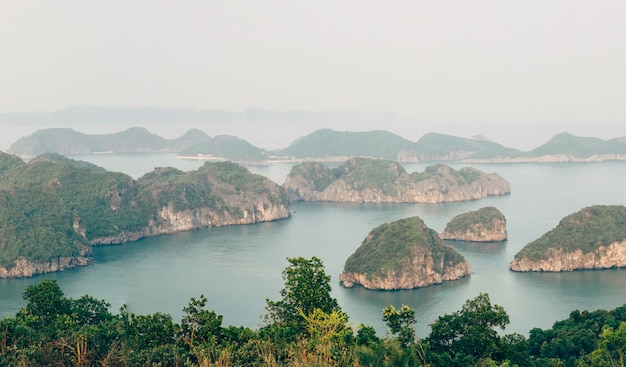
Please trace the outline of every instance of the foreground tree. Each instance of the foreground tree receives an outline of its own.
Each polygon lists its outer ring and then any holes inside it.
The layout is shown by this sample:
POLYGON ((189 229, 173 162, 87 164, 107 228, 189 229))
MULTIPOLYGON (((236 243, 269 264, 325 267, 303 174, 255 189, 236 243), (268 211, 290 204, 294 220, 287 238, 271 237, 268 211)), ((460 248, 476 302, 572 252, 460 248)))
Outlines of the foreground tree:
POLYGON ((626 322, 621 322, 619 326, 615 329, 609 326, 604 327, 600 336, 600 340, 598 344, 598 348, 591 353, 590 357, 592 366, 597 367, 624 367, 626 358, 626 322))
POLYGON ((188 306, 183 308, 184 314, 181 323, 181 338, 186 348, 190 351, 196 362, 204 360, 210 360, 210 355, 216 353, 222 340, 223 336, 222 324, 223 316, 219 315, 212 311, 205 309, 207 302, 207 298, 202 294, 199 299, 191 298, 188 306))
POLYGON ((388 326, 393 334, 397 334, 397 338, 403 347, 407 347, 415 341, 415 333, 414 326, 416 322, 415 311, 407 305, 402 305, 400 309, 397 311, 393 305, 389 305, 383 309, 383 320, 388 326))
POLYGON ((294 332, 303 332, 306 328, 306 321, 302 315, 312 315, 317 308, 328 315, 335 311, 341 311, 336 300, 330 296, 331 289, 330 278, 326 273, 322 261, 316 257, 309 259, 301 257, 288 258, 289 265, 282 273, 286 286, 279 292, 283 299, 276 301, 267 300, 265 320, 268 324, 272 324, 293 329, 294 332))
POLYGON ((481 362, 492 359, 501 361, 502 357, 496 354, 502 349, 502 340, 495 328, 504 329, 509 322, 509 317, 503 307, 491 304, 488 294, 482 293, 476 298, 466 301, 461 310, 456 312, 439 317, 432 325, 432 331, 428 338, 429 346, 429 355, 432 359, 435 366, 457 366, 461 367, 477 365, 481 362))
POLYGON ((432 325, 432 332, 428 338, 420 340, 414 336, 415 311, 404 305, 398 309, 390 305, 384 309, 382 317, 391 330, 392 338, 379 338, 373 327, 362 325, 356 333, 347 323, 347 318, 330 294, 330 280, 319 259, 293 258, 283 273, 285 284, 280 301, 268 301, 267 325, 257 331, 244 327, 222 327, 222 316, 206 309, 207 297, 193 298, 184 310, 181 324, 175 323, 169 314, 134 315, 123 305, 118 315, 110 314, 108 302, 86 296, 76 299, 66 297, 54 280, 47 280, 26 289, 23 295, 28 304, 13 317, 0 320, 0 366, 97 366, 120 367, 169 366, 192 367, 223 366, 276 367, 299 366, 336 367, 420 366, 425 367, 453 366, 510 367, 518 366, 541 367, 624 366, 626 361, 626 305, 610 311, 573 311, 568 319, 556 322, 550 330, 532 329, 528 339, 520 334, 500 335, 497 329, 504 329, 510 319, 501 306, 492 305, 487 294, 468 300, 459 311, 439 317, 432 325))

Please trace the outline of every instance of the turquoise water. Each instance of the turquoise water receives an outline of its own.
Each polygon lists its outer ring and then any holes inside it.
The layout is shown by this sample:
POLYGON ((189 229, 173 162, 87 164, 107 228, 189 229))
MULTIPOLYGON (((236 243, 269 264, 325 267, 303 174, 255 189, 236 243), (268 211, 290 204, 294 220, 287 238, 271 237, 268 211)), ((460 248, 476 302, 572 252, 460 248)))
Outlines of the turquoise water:
MULTIPOLYGON (((486 291, 493 302, 502 305, 509 314, 512 322, 505 331, 526 334, 533 327, 545 328, 566 317, 575 309, 615 308, 626 303, 626 270, 584 271, 552 274, 544 273, 523 274, 508 271, 508 263, 523 246, 557 225, 561 218, 588 205, 599 204, 626 204, 626 161, 588 164, 549 164, 479 165, 480 170, 498 173, 511 182, 513 194, 469 202, 442 204, 361 204, 295 203, 289 220, 243 226, 222 227, 141 240, 130 244, 95 248, 95 265, 64 272, 23 279, 0 280, 0 316, 12 315, 25 304, 21 297, 24 288, 47 278, 57 279, 67 296, 74 297, 86 294, 111 302, 114 312, 124 303, 135 313, 167 312, 178 321, 189 298, 207 295, 209 307, 224 316, 224 324, 259 327, 267 298, 278 299, 283 284, 281 272, 287 264, 286 258, 294 256, 317 256, 322 259, 333 281, 333 295, 355 324, 362 323, 374 326, 383 334, 386 330, 381 320, 381 310, 388 304, 407 304, 416 309, 418 335, 424 336, 437 316, 458 310, 466 300, 486 291), (441 231, 453 216, 488 205, 494 205, 506 215, 510 239, 503 243, 478 244, 463 242, 449 242, 472 264, 472 275, 461 280, 409 291, 369 291, 359 287, 344 289, 337 280, 347 257, 353 253, 371 229, 379 224, 416 215, 420 216, 433 229, 441 231)), ((182 160, 167 154, 131 155, 76 156, 91 161, 108 169, 127 172, 136 178, 158 166, 173 165, 185 170, 197 168, 203 162, 182 160)), ((250 170, 282 183, 290 167, 287 163, 269 166, 252 166, 250 170)), ((406 165, 408 171, 423 170, 424 164, 406 165)))

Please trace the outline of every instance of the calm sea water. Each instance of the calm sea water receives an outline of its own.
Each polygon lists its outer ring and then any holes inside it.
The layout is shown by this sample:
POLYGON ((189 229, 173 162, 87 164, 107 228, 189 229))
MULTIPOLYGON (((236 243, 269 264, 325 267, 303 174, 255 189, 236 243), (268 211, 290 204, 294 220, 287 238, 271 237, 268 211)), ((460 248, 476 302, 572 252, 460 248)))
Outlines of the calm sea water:
MULTIPOLYGON (((386 329, 381 320, 381 309, 389 304, 406 304, 416 309, 418 335, 427 336, 430 324, 440 315, 458 310, 466 300, 486 291, 493 302, 503 306, 512 320, 506 331, 526 334, 533 327, 548 328, 556 321, 566 318, 572 310, 612 309, 626 303, 626 270, 583 271, 566 273, 515 273, 508 270, 508 263, 523 246, 556 226, 561 218, 586 206, 596 204, 626 204, 626 161, 587 164, 548 164, 480 165, 481 170, 498 173, 511 182, 513 194, 469 202, 442 204, 361 204, 297 203, 293 205, 291 219, 253 225, 216 228, 146 239, 123 245, 95 248, 95 265, 64 272, 23 279, 0 280, 0 316, 12 316, 23 306, 22 293, 26 287, 47 278, 56 279, 67 296, 76 297, 86 294, 111 302, 114 312, 125 303, 132 312, 143 314, 158 312, 170 313, 177 322, 190 298, 207 295, 209 307, 224 316, 224 323, 255 328, 260 325, 266 298, 278 300, 283 283, 281 273, 287 264, 287 256, 317 256, 322 259, 333 281, 333 295, 354 324, 365 323, 385 334, 386 329), (348 256, 354 252, 371 229, 382 223, 418 215, 434 230, 441 231, 453 216, 488 205, 496 206, 506 215, 510 239, 503 243, 480 244, 463 242, 449 242, 472 264, 472 275, 464 279, 421 289, 402 291, 370 291, 357 287, 348 290, 340 286, 337 279, 348 256)), ((178 159, 169 154, 117 154, 72 157, 90 161, 111 170, 122 171, 136 178, 158 166, 174 166, 184 170, 195 169, 204 162, 178 159)), ((250 166, 250 170, 282 183, 290 168, 289 163, 268 166, 250 166)), ((422 171, 426 164, 406 164, 407 171, 422 171)))

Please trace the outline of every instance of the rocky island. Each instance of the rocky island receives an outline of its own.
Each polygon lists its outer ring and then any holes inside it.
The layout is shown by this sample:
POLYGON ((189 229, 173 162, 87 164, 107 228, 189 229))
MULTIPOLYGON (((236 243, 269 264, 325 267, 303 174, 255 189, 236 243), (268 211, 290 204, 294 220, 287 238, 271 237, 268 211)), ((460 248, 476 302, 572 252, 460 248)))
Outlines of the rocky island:
POLYGON ((626 207, 619 205, 598 205, 585 208, 562 219, 557 227, 546 233, 538 239, 528 244, 517 254, 509 266, 511 270, 521 272, 557 272, 590 269, 622 268, 626 266, 626 207))
POLYGON ((62 270, 91 263, 91 246, 123 243, 147 237, 217 226, 248 224, 286 218, 290 216, 289 201, 284 189, 263 176, 252 174, 246 168, 230 162, 207 162, 197 170, 185 172, 172 168, 158 168, 136 180, 122 173, 110 172, 89 163, 72 160, 56 154, 41 155, 26 163, 18 157, 0 152, 0 278, 13 277, 27 277, 36 274, 62 270))
POLYGON ((446 226, 444 230, 440 235, 440 239, 480 242, 488 242, 505 241, 508 237, 506 226, 506 218, 498 209, 492 206, 488 206, 475 211, 472 211, 455 216, 446 226))
POLYGON ((342 284, 346 287, 360 285, 368 289, 384 290, 407 289, 422 287, 462 278, 470 274, 470 266, 463 256, 439 239, 437 232, 427 227, 419 217, 411 217, 378 226, 370 232, 356 252, 347 259, 343 272, 339 278, 342 284))
POLYGON ((292 200, 308 201, 394 203, 438 203, 474 200, 490 196, 510 194, 510 184, 496 173, 488 174, 474 168, 466 167, 457 171, 446 165, 440 164, 428 167, 422 172, 409 173, 396 161, 362 158, 351 158, 334 169, 320 162, 305 162, 297 165, 292 168, 283 185, 289 193, 292 200))

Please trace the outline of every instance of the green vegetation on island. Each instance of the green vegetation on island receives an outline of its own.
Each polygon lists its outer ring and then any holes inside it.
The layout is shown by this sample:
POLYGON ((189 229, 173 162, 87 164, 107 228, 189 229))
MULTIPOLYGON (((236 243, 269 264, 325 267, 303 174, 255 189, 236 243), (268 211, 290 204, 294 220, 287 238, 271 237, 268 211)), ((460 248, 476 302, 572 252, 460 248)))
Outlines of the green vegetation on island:
POLYGON ((77 154, 104 152, 127 152, 160 151, 165 150, 168 144, 166 139, 149 132, 144 128, 134 127, 121 132, 110 134, 84 134, 69 128, 52 128, 39 130, 27 137, 20 138, 9 148, 8 152, 24 156, 33 157, 44 153, 77 154))
MULTIPOLYGON (((88 163, 72 160, 56 154, 42 155, 26 163, 14 156, 0 152, 0 266, 10 271, 18 258, 37 263, 45 263, 61 257, 71 257, 88 253, 90 244, 122 243, 143 237, 213 226, 250 223, 284 218, 289 216, 289 203, 285 190, 265 177, 250 173, 246 168, 231 162, 206 163, 197 170, 185 172, 172 168, 158 168, 136 180, 122 173, 110 172, 88 163), (178 223, 175 218, 190 217, 188 222, 178 223), (179 214, 173 218, 167 209, 179 214)), ((25 276, 20 273, 13 276, 25 276)))
POLYGON ((418 247, 431 253, 434 261, 434 271, 439 272, 444 271, 439 265, 446 264, 455 265, 464 261, 464 257, 451 247, 440 241, 436 232, 426 226, 422 219, 418 217, 412 217, 380 225, 371 230, 359 248, 347 260, 344 267, 344 271, 361 273, 366 274, 370 277, 383 277, 390 271, 401 273, 412 261, 412 256, 415 251, 414 247, 418 247))
POLYGON ((177 152, 183 156, 205 156, 225 160, 258 162, 267 160, 268 156, 265 151, 252 145, 246 141, 233 136, 222 135, 214 137, 210 137, 200 130, 192 129, 176 139, 167 139, 148 132, 145 128, 133 127, 121 132, 110 134, 84 134, 69 128, 54 128, 38 130, 30 136, 21 138, 11 145, 8 152, 26 157, 32 157, 47 153, 72 154, 81 154, 107 152, 118 153, 139 152, 177 152))
POLYGON ((393 160, 398 160, 403 156, 408 157, 415 161, 415 143, 389 132, 385 131, 350 132, 346 131, 342 132, 329 129, 320 129, 293 142, 288 147, 275 152, 276 156, 313 159, 314 158, 347 157, 369 157, 393 160))
POLYGON ((338 178, 338 170, 332 169, 324 163, 316 162, 304 162, 291 167, 289 176, 296 176, 303 177, 311 183, 314 190, 321 192, 338 178))
POLYGON ((506 225, 506 218, 498 209, 492 206, 488 206, 472 211, 460 214, 451 219, 446 226, 440 237, 444 239, 475 241, 502 241, 507 238, 506 225))
POLYGON ((508 148, 496 143, 482 139, 471 139, 436 133, 427 133, 420 138, 415 144, 415 149, 418 153, 420 160, 459 160, 467 158, 477 158, 507 156, 519 156, 521 152, 512 148, 508 148))
POLYGON ((526 155, 532 157, 536 157, 554 155, 566 155, 578 158, 587 158, 596 155, 613 154, 622 155, 626 154, 626 143, 623 138, 612 139, 607 141, 598 138, 588 137, 578 137, 566 132, 564 132, 556 135, 547 142, 527 153, 526 155))
POLYGON ((541 146, 531 151, 525 152, 481 138, 466 138, 436 133, 426 133, 415 143, 385 131, 353 132, 343 132, 327 129, 322 129, 300 138, 287 148, 274 152, 278 156, 282 156, 303 159, 315 159, 345 157, 363 157, 389 159, 404 162, 450 160, 466 160, 474 162, 543 162, 579 160, 580 161, 615 159, 626 159, 626 138, 617 138, 609 140, 587 137, 578 137, 566 132, 558 134, 541 146))
POLYGON ((545 260, 549 250, 554 249, 560 250, 566 253, 573 253, 579 250, 584 254, 591 253, 603 246, 608 246, 614 243, 626 240, 626 207, 619 205, 596 205, 585 208, 562 219, 556 227, 525 246, 515 255, 515 259, 545 260))
POLYGON ((366 285, 362 279, 357 282, 369 288, 382 289, 390 289, 385 284, 391 281, 398 286, 391 289, 404 288, 414 288, 433 284, 435 280, 431 274, 440 274, 439 281, 447 278, 445 274, 461 265, 467 265, 465 273, 459 274, 459 278, 469 274, 469 266, 462 255, 439 239, 437 232, 427 227, 423 220, 418 217, 412 217, 383 224, 371 230, 358 249, 345 262, 343 275, 339 278, 345 283, 356 283, 356 278, 350 274, 357 274, 363 276, 368 280, 366 285), (422 279, 425 274, 429 275, 422 279), (392 277, 397 279, 388 279, 392 277))
POLYGON ((391 161, 385 160, 361 158, 354 158, 348 160, 333 170, 337 179, 343 179, 345 183, 357 191, 361 191, 370 188, 381 190, 384 194, 393 196, 397 194, 396 185, 398 180, 402 175, 406 175, 406 170, 399 163, 391 161))
POLYGON ((59 257, 76 256, 91 238, 113 235, 123 231, 135 231, 148 224, 149 213, 132 199, 135 193, 135 189, 132 179, 124 174, 95 169, 90 165, 53 155, 47 155, 21 164, 15 164, 0 173, 0 193, 2 197, 0 204, 0 245, 0 266, 10 269, 16 260, 21 257, 34 262, 45 262, 59 257))
POLYGON ((121 367, 166 366, 196 367, 285 367, 289 366, 350 367, 408 366, 449 367, 486 366, 495 367, 572 367, 587 366, 596 367, 621 366, 626 352, 626 305, 610 310, 572 311, 567 319, 556 322, 548 329, 531 328, 529 337, 515 333, 506 335, 502 332, 511 321, 504 307, 492 303, 488 294, 483 293, 466 301, 458 311, 439 316, 436 320, 419 320, 419 314, 407 305, 383 307, 381 317, 390 331, 381 337, 372 326, 351 322, 331 294, 331 280, 319 258, 287 258, 289 264, 283 272, 284 288, 279 291, 280 299, 273 301, 268 299, 263 324, 257 329, 233 325, 223 326, 223 317, 210 309, 209 298, 203 295, 189 300, 178 323, 171 315, 159 312, 146 315, 132 314, 124 304, 117 313, 111 313, 109 302, 86 295, 79 298, 67 298, 55 280, 46 280, 26 288, 23 295, 27 304, 14 316, 0 320, 0 366, 98 366, 121 367), (417 338, 414 327, 418 323, 429 323, 432 331, 423 338, 417 338))
POLYGON ((293 166, 283 185, 291 194, 293 200, 316 201, 357 202, 442 202, 474 200, 487 196, 510 194, 510 184, 497 174, 487 174, 474 168, 465 167, 457 171, 446 165, 440 164, 428 167, 422 172, 407 173, 403 166, 397 162, 382 159, 360 158, 351 158, 334 168, 330 168, 318 162, 304 162, 293 166))
POLYGON ((445 231, 454 232, 464 230, 475 224, 479 224, 488 230, 493 230, 494 226, 493 219, 504 219, 503 215, 497 208, 490 206, 473 211, 472 211, 455 216, 446 226, 445 231))
POLYGON ((269 159, 268 155, 264 150, 254 146, 246 141, 233 136, 223 135, 212 138, 208 138, 204 141, 181 150, 178 154, 180 156, 204 156, 221 158, 225 158, 231 160, 246 162, 254 162, 265 161, 269 159))

